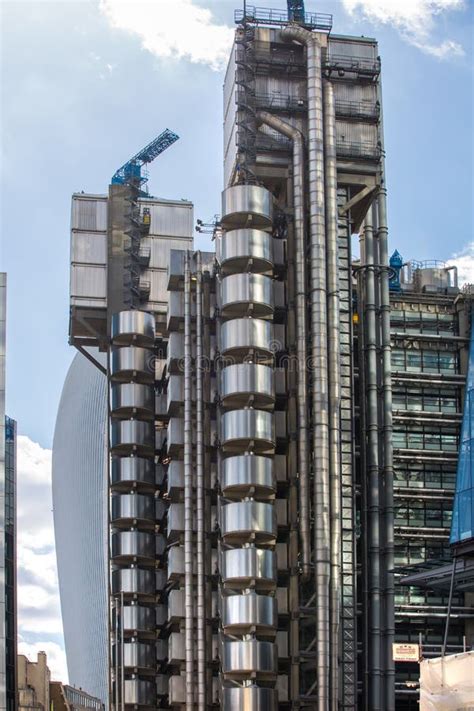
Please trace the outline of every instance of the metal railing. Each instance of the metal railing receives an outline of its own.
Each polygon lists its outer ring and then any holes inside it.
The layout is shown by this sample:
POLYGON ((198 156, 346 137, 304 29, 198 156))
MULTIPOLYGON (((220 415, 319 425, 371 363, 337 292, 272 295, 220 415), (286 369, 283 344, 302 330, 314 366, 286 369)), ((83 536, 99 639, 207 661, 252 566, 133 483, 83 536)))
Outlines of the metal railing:
MULTIPOLYGON (((247 6, 245 11, 240 9, 234 11, 234 19, 236 24, 241 24, 245 23, 270 25, 279 26, 286 25, 291 21, 288 16, 288 12, 277 9, 254 7, 256 6, 247 6)), ((320 31, 330 33, 332 28, 333 16, 328 13, 313 13, 309 12, 304 14, 304 23, 300 23, 307 29, 316 29, 320 31)))
POLYGON ((380 106, 378 102, 336 101, 335 106, 336 117, 343 117, 356 118, 365 120, 369 119, 376 120, 380 117, 380 106))
POLYGON ((304 97, 293 97, 288 95, 276 94, 256 93, 255 98, 257 107, 269 110, 292 111, 307 111, 307 99, 304 97))
POLYGON ((375 76, 379 74, 381 69, 380 58, 370 58, 354 56, 349 56, 334 54, 329 52, 324 61, 324 66, 329 69, 340 70, 360 74, 375 76))
POLYGON ((371 143, 361 142, 354 142, 336 141, 336 149, 338 158, 354 158, 364 160, 378 161, 381 157, 381 151, 380 147, 371 143))

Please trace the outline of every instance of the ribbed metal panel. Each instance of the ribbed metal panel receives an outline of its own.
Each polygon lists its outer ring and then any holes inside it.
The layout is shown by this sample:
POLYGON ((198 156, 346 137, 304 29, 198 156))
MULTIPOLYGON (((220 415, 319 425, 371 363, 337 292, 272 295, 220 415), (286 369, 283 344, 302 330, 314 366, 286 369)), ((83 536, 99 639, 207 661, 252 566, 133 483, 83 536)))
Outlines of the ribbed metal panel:
POLYGON ((156 674, 155 643, 149 644, 142 642, 130 641, 132 642, 125 642, 123 650, 124 654, 124 666, 136 669, 139 673, 152 674, 156 674))
POLYGON ((221 305, 222 315, 226 318, 239 318, 251 314, 256 318, 270 316, 274 311, 273 280, 265 275, 244 273, 228 276, 222 279, 221 286, 221 305))
POLYGON ((137 568, 125 568, 112 571, 111 582, 111 589, 113 594, 121 594, 119 593, 141 595, 153 599, 155 594, 156 587, 155 572, 152 570, 148 570, 137 568))
POLYGON ((274 711, 277 703, 277 694, 275 689, 255 686, 248 687, 231 687, 223 689, 222 706, 222 711, 235 711, 238 709, 245 709, 245 711, 274 711))
POLYGON ((130 525, 130 521, 136 520, 139 523, 146 525, 154 525, 155 521, 155 502, 154 497, 140 494, 113 494, 111 498, 111 521, 118 525, 130 525))
POLYGON ((254 592, 242 595, 232 595, 222 598, 222 624, 225 635, 244 635, 254 630, 259 635, 276 635, 277 613, 276 599, 267 595, 259 595, 254 592))
POLYGON ((256 590, 271 590, 276 588, 276 557, 274 551, 257 548, 253 547, 226 550, 221 553, 219 568, 223 582, 230 588, 241 589, 248 588, 253 583, 256 590))
POLYGON ((132 531, 113 531, 111 539, 111 556, 115 563, 125 562, 131 559, 136 559, 138 563, 154 565, 155 559, 155 534, 136 530, 132 531))
POLYGON ((134 679, 126 679, 124 684, 125 690, 125 703, 127 704, 150 708, 153 707, 153 701, 156 696, 156 687, 154 681, 147 681, 136 678, 134 679))
POLYGON ((225 232, 220 239, 219 260, 223 274, 237 273, 243 271, 262 273, 273 270, 273 239, 271 235, 261 230, 253 229, 240 229, 225 232))
POLYGON ((153 383, 155 378, 155 366, 153 350, 132 346, 115 349, 112 353, 111 366, 111 376, 112 380, 126 382, 133 380, 139 383, 153 383))
POLYGON ((151 460, 138 457, 113 457, 111 461, 111 483, 117 488, 121 485, 127 489, 131 486, 136 486, 140 490, 154 490, 155 486, 155 463, 151 460))
POLYGON ((271 193, 267 189, 254 185, 238 185, 222 192, 222 212, 221 223, 224 228, 228 229, 234 226, 239 227, 245 226, 249 220, 250 215, 253 227, 270 227, 273 216, 273 206, 271 193))
POLYGON ((124 629, 134 631, 140 635, 145 634, 155 634, 156 622, 155 608, 138 605, 128 605, 123 607, 123 613, 124 629))
POLYGON ((84 197, 74 193, 72 200, 71 228, 74 230, 95 231, 106 231, 107 227, 107 200, 105 196, 101 197, 97 196, 95 199, 91 196, 84 197))
POLYGON ((106 266, 107 252, 107 238, 105 233, 99 232, 84 232, 76 230, 71 233, 71 263, 77 263, 99 265, 106 266))
POLYGON ((223 674, 226 678, 235 679, 244 678, 248 676, 252 676, 264 679, 271 679, 276 677, 277 669, 277 647, 271 642, 257 640, 253 640, 224 641, 222 645, 222 656, 221 661, 223 674))
POLYGON ((70 683, 87 690, 107 703, 108 695, 107 579, 107 470, 106 466, 107 402, 107 385, 105 376, 81 355, 77 353, 66 377, 58 410, 53 444, 52 477, 53 506, 60 592, 65 643, 70 683))
POLYGON ((155 409, 154 389, 152 386, 138 383, 113 383, 111 389, 111 416, 115 418, 125 418, 136 417, 140 419, 153 420, 155 409))
POLYGON ((220 485, 224 496, 230 498, 234 497, 243 498, 251 491, 256 498, 269 497, 274 496, 276 489, 276 481, 274 476, 272 459, 255 455, 241 455, 227 458, 222 463, 220 485))
POLYGON ((277 529, 276 512, 272 504, 250 500, 232 503, 221 506, 220 513, 220 524, 221 536, 225 543, 241 543, 251 540, 263 544, 271 544, 276 541, 277 529))
POLYGON ((152 314, 137 310, 125 311, 112 315, 112 339, 114 344, 127 346, 131 343, 142 346, 153 346, 155 335, 155 320, 152 314))
POLYGON ((273 414, 259 410, 245 409, 231 411, 224 413, 221 418, 221 431, 220 438, 222 446, 227 452, 242 452, 250 448, 256 453, 273 453, 275 445, 275 438, 273 414))
POLYGON ((250 405, 256 408, 268 408, 274 406, 275 396, 275 390, 273 368, 265 365, 250 363, 243 363, 228 366, 221 371, 220 378, 220 392, 221 402, 224 407, 243 408, 250 405))
POLYGON ((237 357, 242 357, 248 355, 248 350, 253 350, 257 357, 272 357, 275 345, 273 324, 269 321, 253 318, 243 318, 239 319, 233 319, 222 324, 220 337, 221 351, 222 355, 231 355, 237 357))
POLYGON ((136 420, 127 420, 123 421, 112 422, 111 433, 111 449, 113 454, 120 453, 128 454, 134 452, 140 456, 153 456, 155 449, 155 432, 153 424, 154 423, 136 420))

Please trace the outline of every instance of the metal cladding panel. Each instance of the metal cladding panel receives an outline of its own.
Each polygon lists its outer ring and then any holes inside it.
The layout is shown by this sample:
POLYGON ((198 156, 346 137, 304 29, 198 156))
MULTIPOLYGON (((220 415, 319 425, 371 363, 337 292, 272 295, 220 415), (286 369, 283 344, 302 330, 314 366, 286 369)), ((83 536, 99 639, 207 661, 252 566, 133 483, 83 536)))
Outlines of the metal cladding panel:
POLYGON ((231 677, 243 675, 246 676, 254 672, 259 675, 263 675, 271 677, 277 674, 277 648, 272 642, 255 640, 247 640, 229 641, 225 640, 222 645, 222 658, 221 660, 223 673, 231 677))
POLYGON ((257 627, 259 633, 273 630, 277 625, 277 602, 275 597, 271 597, 267 595, 259 595, 255 593, 232 595, 223 598, 222 603, 222 619, 224 630, 226 634, 238 634, 243 632, 247 628, 257 627))
POLYGON ((72 230, 97 231, 107 231, 107 200, 106 196, 102 196, 82 195, 74 194, 72 198, 72 203, 71 226, 72 230))
POLYGON ((256 496, 270 496, 274 494, 276 489, 276 482, 273 471, 273 460, 269 458, 255 455, 241 455, 226 458, 222 463, 220 485, 223 492, 227 497, 231 497, 234 493, 238 495, 250 488, 255 491, 256 496))
POLYGON ((275 96, 276 99, 281 98, 285 98, 289 96, 292 98, 300 98, 306 100, 306 80, 304 79, 287 77, 283 75, 279 77, 262 75, 256 76, 256 94, 265 94, 275 96))
POLYGON ((223 689, 222 704, 223 711, 234 711, 237 709, 244 709, 248 711, 274 711, 277 703, 277 693, 275 689, 264 687, 251 686, 247 687, 231 687, 223 689))
POLYGON ((71 269, 71 281, 70 285, 71 299, 73 303, 79 300, 85 300, 93 302, 92 305, 99 305, 95 302, 100 302, 99 306, 105 306, 106 302, 106 284, 107 274, 105 266, 72 264, 71 269))
MULTIPOLYGON (((167 289, 168 283, 168 277, 166 269, 162 270, 148 270, 143 273, 143 281, 150 281, 150 290, 149 303, 161 303, 166 304, 168 300, 168 295, 169 293, 167 289)), ((163 307, 163 312, 166 312, 166 306, 163 307)))
POLYGON ((107 589, 108 584, 107 557, 107 378, 81 354, 76 354, 66 377, 59 406, 54 435, 52 461, 52 493, 60 594, 66 651, 70 682, 100 698, 108 705, 108 646, 107 623, 108 608, 107 589))
POLYGON ((193 209, 193 205, 186 201, 179 203, 170 202, 154 203, 151 201, 144 201, 143 205, 149 208, 151 220, 149 233, 151 236, 156 235, 168 237, 182 237, 192 239, 194 226, 193 209))
POLYGON ((227 407, 245 407, 252 397, 253 407, 264 408, 274 405, 275 395, 274 373, 273 368, 265 365, 252 363, 231 364, 220 371, 220 394, 223 405, 227 407))
POLYGON ((153 346, 155 334, 155 320, 153 315, 140 310, 128 310, 113 315, 112 320, 112 338, 114 344, 119 344, 128 345, 133 341, 136 345, 153 346))
POLYGON ((376 42, 364 41, 359 41, 356 39, 337 39, 329 37, 329 50, 331 54, 340 56, 376 59, 378 54, 378 47, 376 42))
POLYGON ((230 54, 225 76, 223 88, 223 100, 224 118, 230 106, 232 106, 232 101, 234 96, 235 82, 235 72, 236 68, 235 59, 236 46, 233 44, 230 54))
POLYGON ((376 101, 377 97, 376 85, 374 84, 350 82, 333 82, 335 97, 335 101, 340 101, 351 102, 349 101, 360 102, 366 101, 372 103, 376 101))
POLYGON ((244 539, 249 535, 258 542, 267 543, 271 543, 276 540, 277 528, 276 512, 273 504, 250 500, 246 501, 227 504, 220 508, 220 526, 222 539, 227 541, 244 539))
POLYGON ((229 583, 231 587, 249 587, 250 581, 254 581, 256 589, 272 589, 276 588, 276 556, 274 551, 261 549, 253 547, 248 548, 239 548, 222 551, 221 554, 219 568, 224 583, 229 583))
POLYGON ((242 271, 247 270, 255 272, 265 271, 271 269, 273 265, 273 239, 271 235, 261 230, 251 229, 240 229, 228 231, 224 233, 220 241, 219 260, 223 269, 227 272, 242 271))
POLYGON ((336 139, 337 143, 361 143, 377 146, 378 136, 377 127, 376 125, 359 122, 354 122, 336 121, 336 139))
POLYGON ((76 263, 103 265, 105 266, 107 259, 107 236, 105 232, 85 232, 73 230, 71 236, 71 262, 76 263))
POLYGON ((150 269, 167 269, 169 262, 171 250, 182 250, 190 248, 191 245, 189 243, 192 238, 187 235, 185 238, 175 239, 159 237, 153 237, 143 239, 143 246, 149 245, 151 250, 150 261, 150 269))
POLYGON ((227 147, 224 151, 224 185, 229 185, 236 164, 237 150, 237 132, 238 128, 236 124, 233 123, 231 136, 227 147))
POLYGON ((250 318, 244 318, 240 319, 235 319, 224 322, 221 327, 220 340, 221 351, 223 354, 240 352, 244 354, 251 348, 256 350, 261 354, 271 356, 273 353, 275 344, 274 339, 274 330, 272 322, 260 319, 250 318))
POLYGON ((135 678, 133 679, 125 679, 124 683, 125 691, 125 703, 130 705, 145 706, 149 707, 154 705, 154 701, 156 694, 156 686, 154 682, 142 680, 142 679, 135 678))
POLYGON ((135 630, 139 632, 155 632, 156 620, 155 609, 151 607, 146 607, 138 605, 128 605, 123 607, 124 629, 135 630))

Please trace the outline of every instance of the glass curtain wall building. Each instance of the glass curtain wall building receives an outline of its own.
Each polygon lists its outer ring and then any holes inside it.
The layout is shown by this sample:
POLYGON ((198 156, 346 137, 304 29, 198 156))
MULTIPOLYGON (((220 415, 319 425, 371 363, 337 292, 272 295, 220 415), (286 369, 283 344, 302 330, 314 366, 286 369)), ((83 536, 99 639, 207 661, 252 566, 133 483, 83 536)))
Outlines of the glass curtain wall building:
POLYGON ((106 703, 108 698, 108 613, 107 590, 108 585, 107 564, 107 500, 106 491, 107 469, 107 390, 105 375, 79 352, 70 366, 62 391, 54 433, 52 465, 52 485, 56 549, 62 616, 68 671, 70 683, 83 688, 106 703))

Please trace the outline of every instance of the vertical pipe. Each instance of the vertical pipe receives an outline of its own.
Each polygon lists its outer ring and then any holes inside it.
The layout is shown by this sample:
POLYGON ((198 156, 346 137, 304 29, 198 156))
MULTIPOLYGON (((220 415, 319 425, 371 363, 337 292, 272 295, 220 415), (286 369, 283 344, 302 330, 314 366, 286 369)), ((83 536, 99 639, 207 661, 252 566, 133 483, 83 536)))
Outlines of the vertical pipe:
POLYGON ((383 449, 384 453, 383 476, 384 552, 384 584, 385 650, 384 654, 386 674, 385 683, 385 708, 389 711, 395 711, 395 670, 392 651, 395 637, 394 590, 394 541, 393 442, 391 361, 390 310, 388 251, 388 240, 386 190, 382 173, 382 183, 378 197, 378 236, 380 264, 381 312, 382 379, 383 405, 383 449))
POLYGON ((124 594, 122 590, 120 600, 120 625, 121 647, 121 710, 125 711, 125 669, 124 646, 124 594))
POLYGON ((339 646, 341 559, 341 473, 340 450, 340 404, 341 390, 339 317, 338 240, 337 169, 334 88, 331 82, 325 81, 323 85, 324 107, 326 224, 327 238, 327 284, 328 330, 329 394, 329 434, 331 519, 331 556, 330 605, 331 617, 330 642, 331 664, 330 672, 331 688, 331 709, 337 711, 339 694, 339 646))
POLYGON ((118 602, 116 598, 114 607, 115 611, 115 643, 114 647, 115 657, 115 677, 114 700, 115 705, 114 707, 115 711, 119 711, 119 648, 118 644, 119 640, 119 627, 118 606, 118 602))
POLYGON ((201 251, 196 252, 197 279, 196 284, 196 461, 196 514, 197 544, 197 623, 198 711, 205 711, 206 699, 206 663, 205 636, 206 620, 205 597, 204 553, 205 540, 204 531, 204 435, 203 420, 204 416, 203 407, 203 374, 202 351, 203 329, 202 302, 202 272, 201 251))
POLYGON ((454 590, 454 586, 456 567, 456 556, 454 553, 453 558, 453 566, 450 584, 448 603, 444 635, 443 639, 443 643, 441 652, 441 656, 444 657, 446 653, 447 643, 448 639, 450 618, 451 617, 452 599, 454 590))
POLYGON ((368 543, 369 565, 369 705, 370 711, 382 711, 381 682, 381 609, 380 532, 379 451, 378 395, 377 370, 377 339, 375 293, 375 274, 373 228, 373 208, 371 207, 366 215, 364 234, 365 268, 365 317, 366 321, 365 350, 367 406, 368 456, 368 543))
POLYGON ((321 48, 316 35, 297 25, 289 25, 281 30, 282 38, 299 42, 306 45, 307 51, 308 145, 310 234, 310 278, 312 385, 314 491, 314 534, 315 582, 317 605, 316 631, 317 635, 317 657, 318 711, 329 711, 329 677, 330 659, 329 636, 330 536, 329 516, 330 500, 329 463, 328 377, 327 318, 326 256, 324 176, 324 148, 321 55, 321 48))
POLYGON ((191 325, 191 289, 190 256, 187 250, 185 254, 184 277, 184 485, 185 531, 184 535, 185 579, 185 654, 186 668, 185 672, 186 702, 186 711, 192 711, 194 706, 194 680, 193 599, 193 554, 192 550, 193 520, 192 460, 192 389, 192 376, 191 325))
POLYGON ((299 130, 277 117, 265 112, 258 112, 257 121, 266 124, 291 139, 293 143, 293 190, 295 245, 296 281, 297 360, 298 364, 297 385, 298 432, 299 496, 299 524, 301 541, 303 572, 305 578, 309 577, 311 562, 310 529, 309 470, 308 451, 307 353, 306 294, 305 259, 306 254, 305 243, 304 182, 304 150, 303 137, 299 130))

